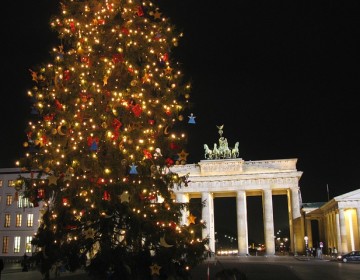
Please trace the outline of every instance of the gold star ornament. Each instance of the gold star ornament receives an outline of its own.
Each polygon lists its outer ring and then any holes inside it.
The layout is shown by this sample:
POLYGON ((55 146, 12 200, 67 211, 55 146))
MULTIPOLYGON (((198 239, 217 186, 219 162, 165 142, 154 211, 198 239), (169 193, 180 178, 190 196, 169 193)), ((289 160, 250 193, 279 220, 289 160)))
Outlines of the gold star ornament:
POLYGON ((188 157, 189 153, 186 153, 185 150, 182 150, 179 154, 178 152, 179 160, 179 161, 183 161, 182 160, 186 161, 187 159, 187 155, 188 157))
POLYGON ((160 272, 161 266, 160 266, 156 264, 152 264, 154 265, 150 266, 151 271, 151 275, 160 275, 160 272))
POLYGON ((130 196, 128 192, 126 191, 124 191, 119 197, 119 198, 122 204, 124 202, 129 202, 130 198, 130 196))
POLYGON ((88 229, 84 231, 85 239, 93 239, 95 234, 94 230, 91 228, 88 229))
POLYGON ((191 224, 195 224, 195 221, 196 217, 191 214, 187 217, 188 222, 189 226, 191 224))

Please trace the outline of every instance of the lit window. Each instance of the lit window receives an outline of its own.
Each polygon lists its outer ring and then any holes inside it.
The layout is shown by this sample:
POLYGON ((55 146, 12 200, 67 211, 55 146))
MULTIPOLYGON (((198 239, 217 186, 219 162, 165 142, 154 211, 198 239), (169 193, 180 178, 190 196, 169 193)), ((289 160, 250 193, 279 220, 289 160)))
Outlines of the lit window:
POLYGON ((19 236, 15 236, 14 239, 14 253, 19 253, 20 251, 20 245, 21 237, 19 236))
POLYGON ((10 227, 11 215, 9 214, 5 214, 5 220, 4 227, 10 227))
POLYGON ((22 221, 22 214, 16 214, 16 227, 21 227, 22 221))
POLYGON ((9 180, 8 183, 8 187, 14 187, 15 185, 15 181, 13 180, 9 180))
POLYGON ((9 206, 12 204, 12 195, 7 195, 6 201, 6 205, 9 206))
POLYGON ((18 201, 17 203, 17 207, 19 208, 23 208, 30 207, 28 208, 34 207, 33 204, 34 203, 30 203, 28 198, 22 197, 24 196, 19 195, 18 201))
POLYGON ((6 254, 8 253, 9 241, 9 237, 7 236, 3 236, 2 253, 6 254))
POLYGON ((32 227, 33 225, 33 214, 28 214, 27 217, 27 227, 32 227))
POLYGON ((25 252, 28 253, 32 253, 32 245, 31 243, 33 238, 32 236, 28 236, 26 237, 25 252))
POLYGON ((3 185, 3 181, 1 179, 0 181, 0 187, 4 186, 3 185))
POLYGON ((23 196, 21 195, 20 194, 17 202, 17 207, 19 208, 23 208, 23 196))

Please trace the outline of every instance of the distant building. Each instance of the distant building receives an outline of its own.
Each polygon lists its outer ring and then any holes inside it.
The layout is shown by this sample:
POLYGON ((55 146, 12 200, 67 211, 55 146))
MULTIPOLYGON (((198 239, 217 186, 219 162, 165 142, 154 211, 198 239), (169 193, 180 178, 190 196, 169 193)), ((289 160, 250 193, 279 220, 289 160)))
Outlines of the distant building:
POLYGON ((360 189, 355 190, 333 198, 329 202, 315 203, 303 203, 302 208, 304 227, 304 236, 308 236, 309 247, 322 247, 323 251, 328 254, 333 253, 335 247, 338 254, 340 254, 355 250, 360 250, 360 189))
POLYGON ((40 213, 41 205, 34 207, 34 204, 29 201, 29 199, 24 197, 17 187, 19 183, 19 176, 27 177, 34 176, 34 174, 23 172, 18 168, 1 168, 0 171, 0 257, 12 257, 10 258, 22 257, 25 253, 30 256, 34 249, 31 242, 39 226, 40 220, 40 213))

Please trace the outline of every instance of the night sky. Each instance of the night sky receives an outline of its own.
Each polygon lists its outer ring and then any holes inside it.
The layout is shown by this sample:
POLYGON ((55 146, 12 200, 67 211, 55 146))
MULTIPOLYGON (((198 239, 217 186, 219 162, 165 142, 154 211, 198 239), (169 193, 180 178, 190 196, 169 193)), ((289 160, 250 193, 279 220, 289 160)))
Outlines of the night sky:
MULTIPOLYGON (((303 172, 300 184, 303 202, 327 201, 326 185, 328 185, 330 198, 359 188, 360 153, 359 112, 359 45, 360 1, 266 1, 162 0, 154 1, 184 35, 178 47, 170 53, 180 62, 187 79, 192 82, 192 109, 197 124, 188 126, 188 163, 196 163, 203 159, 203 144, 213 145, 219 138, 217 126, 224 124, 224 135, 228 140, 230 146, 239 141, 240 157, 246 161, 297 158, 297 169, 303 172)), ((47 60, 51 48, 58 45, 55 34, 51 32, 48 22, 51 14, 57 11, 57 0, 29 0, 25 1, 6 1, 2 4, 3 16, 1 20, 2 53, 1 82, 2 99, 0 117, 1 125, 0 168, 14 167, 14 161, 23 155, 22 144, 26 140, 24 132, 30 113, 30 104, 26 93, 32 86, 29 68, 47 60)))

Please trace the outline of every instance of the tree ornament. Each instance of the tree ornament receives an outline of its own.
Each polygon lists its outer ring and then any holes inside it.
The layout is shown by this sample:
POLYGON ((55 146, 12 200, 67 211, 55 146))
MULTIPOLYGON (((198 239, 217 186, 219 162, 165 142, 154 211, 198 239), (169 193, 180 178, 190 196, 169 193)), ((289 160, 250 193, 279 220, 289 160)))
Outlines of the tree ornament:
POLYGON ((103 196, 103 200, 108 201, 110 201, 110 193, 108 191, 104 191, 103 196))
POLYGON ((131 109, 132 111, 136 117, 140 117, 142 112, 142 109, 140 105, 138 104, 137 104, 133 106, 132 107, 131 109))
POLYGON ((130 196, 128 192, 129 191, 124 191, 119 197, 121 203, 125 202, 129 202, 130 200, 130 196))
POLYGON ((174 165, 174 160, 170 158, 167 158, 165 161, 167 166, 169 167, 174 165))
POLYGON ((97 151, 98 149, 98 145, 99 141, 98 137, 94 137, 90 136, 87 139, 88 146, 89 146, 91 151, 97 151))
POLYGON ((140 6, 138 6, 137 9, 137 15, 141 17, 142 16, 144 15, 144 12, 142 7, 140 6))
POLYGON ((182 150, 181 152, 177 154, 179 156, 179 160, 182 161, 182 160, 186 162, 187 158, 187 157, 189 154, 190 153, 186 153, 185 150, 182 150))
POLYGON ((114 63, 115 64, 117 64, 123 62, 124 59, 123 54, 119 53, 117 53, 113 55, 112 60, 114 63))
POLYGON ((130 164, 130 169, 129 174, 138 174, 136 167, 137 169, 137 167, 133 162, 131 166, 130 164))
POLYGON ((95 235, 95 233, 93 229, 91 228, 89 228, 84 231, 83 232, 83 233, 85 237, 85 239, 93 239, 95 235))
POLYGON ((188 123, 191 124, 195 124, 195 118, 196 118, 193 114, 192 112, 189 117, 188 115, 189 119, 188 123))
POLYGON ((156 264, 152 264, 154 265, 150 266, 151 271, 151 275, 160 275, 160 270, 162 267, 156 264))
POLYGON ((145 149, 144 148, 143 152, 146 159, 151 159, 152 157, 152 155, 149 150, 145 149))
POLYGON ((189 226, 191 224, 195 224, 195 221, 196 217, 191 214, 187 217, 188 222, 189 226))
POLYGON ((168 244, 165 239, 165 233, 164 236, 160 237, 160 244, 162 247, 169 248, 174 246, 175 245, 168 244))
POLYGON ((34 70, 29 69, 30 72, 32 77, 32 80, 36 82, 37 84, 38 82, 38 76, 37 72, 33 71, 34 70))

